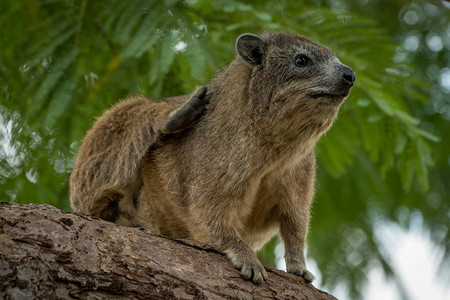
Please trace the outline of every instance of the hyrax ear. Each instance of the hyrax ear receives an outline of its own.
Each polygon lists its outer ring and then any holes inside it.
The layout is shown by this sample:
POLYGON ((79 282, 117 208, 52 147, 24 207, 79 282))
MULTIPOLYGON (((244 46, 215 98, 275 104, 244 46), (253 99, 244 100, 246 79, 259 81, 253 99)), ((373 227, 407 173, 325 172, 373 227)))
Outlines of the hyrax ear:
POLYGON ((264 43, 263 38, 253 34, 247 33, 238 37, 236 44, 236 50, 239 56, 245 61, 253 65, 260 65, 263 61, 266 51, 267 46, 265 41, 264 43))

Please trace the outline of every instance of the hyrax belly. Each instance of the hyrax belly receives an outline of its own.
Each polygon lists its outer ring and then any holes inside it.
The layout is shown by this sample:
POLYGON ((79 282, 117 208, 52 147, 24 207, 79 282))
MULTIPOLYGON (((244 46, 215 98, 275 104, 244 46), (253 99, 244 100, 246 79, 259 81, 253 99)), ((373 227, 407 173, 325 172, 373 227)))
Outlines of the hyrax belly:
MULTIPOLYGON (((211 181, 220 182, 220 180, 202 164, 200 158, 195 169, 189 164, 196 159, 190 155, 183 155, 185 145, 175 140, 166 140, 163 144, 148 153, 144 160, 142 174, 143 184, 137 205, 140 215, 140 219, 144 220, 143 226, 158 234, 162 234, 174 238, 194 238, 206 243, 211 242, 208 237, 222 234, 220 227, 217 234, 214 227, 206 229, 203 223, 210 217, 218 213, 222 214, 229 230, 236 233, 255 250, 259 249, 279 232, 279 226, 277 208, 275 199, 268 199, 274 195, 267 192, 267 188, 261 179, 249 181, 237 182, 226 189, 224 185, 219 184, 211 189, 209 181, 203 174, 209 174, 211 181), (198 211, 203 208, 207 209, 199 214, 198 211), (234 198, 227 201, 228 196, 234 198)), ((220 167, 216 165, 216 175, 220 167)))
POLYGON ((245 229, 241 232, 241 236, 244 241, 248 243, 251 248, 256 251, 263 247, 272 237, 279 233, 280 225, 278 218, 278 209, 276 199, 271 199, 269 195, 266 192, 266 186, 260 185, 254 199, 251 212, 244 221, 245 229))

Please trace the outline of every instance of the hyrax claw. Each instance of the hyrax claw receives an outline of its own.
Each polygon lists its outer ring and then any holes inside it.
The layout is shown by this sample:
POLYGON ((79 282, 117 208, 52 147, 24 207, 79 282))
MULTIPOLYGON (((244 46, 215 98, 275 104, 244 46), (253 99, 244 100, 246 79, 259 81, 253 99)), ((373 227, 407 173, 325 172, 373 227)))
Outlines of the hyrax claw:
POLYGON ((314 275, 305 269, 306 270, 299 270, 292 273, 296 275, 300 277, 301 277, 308 283, 312 283, 314 281, 315 277, 314 275))
POLYGON ((250 256, 251 257, 240 257, 234 254, 228 254, 231 261, 236 268, 239 269, 244 279, 250 280, 256 284, 262 284, 269 277, 265 269, 253 253, 252 253, 254 257, 250 256))

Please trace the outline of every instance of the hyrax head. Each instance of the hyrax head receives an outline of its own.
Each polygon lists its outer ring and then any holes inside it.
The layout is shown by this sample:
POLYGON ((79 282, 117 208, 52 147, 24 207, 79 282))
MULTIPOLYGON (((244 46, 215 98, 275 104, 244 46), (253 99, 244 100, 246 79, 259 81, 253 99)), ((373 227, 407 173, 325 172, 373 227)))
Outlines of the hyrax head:
POLYGON ((352 69, 342 64, 331 50, 315 43, 304 37, 296 34, 272 33, 265 33, 260 36, 252 34, 241 35, 236 42, 236 50, 240 58, 245 61, 252 70, 249 89, 250 87, 253 95, 257 94, 258 101, 265 102, 266 107, 270 106, 275 109, 280 104, 294 108, 312 108, 326 105, 337 109, 342 102, 349 94, 351 88, 354 84, 356 76, 352 69))

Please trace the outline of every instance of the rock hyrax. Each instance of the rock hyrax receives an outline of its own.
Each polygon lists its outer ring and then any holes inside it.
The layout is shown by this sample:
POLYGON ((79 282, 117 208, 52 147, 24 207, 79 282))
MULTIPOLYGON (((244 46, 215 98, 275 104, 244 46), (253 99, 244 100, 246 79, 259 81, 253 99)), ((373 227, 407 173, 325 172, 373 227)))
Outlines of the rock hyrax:
POLYGON ((261 35, 243 34, 236 41, 237 57, 204 87, 190 95, 157 100, 141 97, 132 98, 121 102, 105 112, 97 121, 84 139, 70 179, 72 207, 74 211, 93 215, 124 225, 145 227, 155 233, 178 239, 192 239, 207 243, 226 254, 234 266, 240 270, 244 278, 260 284, 267 278, 267 273, 254 253, 275 235, 280 234, 285 246, 286 269, 310 282, 315 278, 305 267, 304 248, 314 190, 315 172, 314 144, 329 129, 336 117, 340 106, 348 95, 356 77, 352 69, 342 64, 332 51, 297 34, 265 33, 261 35))

